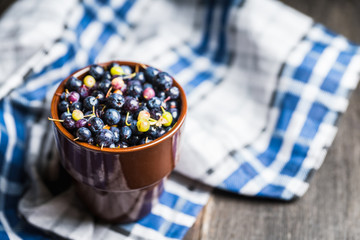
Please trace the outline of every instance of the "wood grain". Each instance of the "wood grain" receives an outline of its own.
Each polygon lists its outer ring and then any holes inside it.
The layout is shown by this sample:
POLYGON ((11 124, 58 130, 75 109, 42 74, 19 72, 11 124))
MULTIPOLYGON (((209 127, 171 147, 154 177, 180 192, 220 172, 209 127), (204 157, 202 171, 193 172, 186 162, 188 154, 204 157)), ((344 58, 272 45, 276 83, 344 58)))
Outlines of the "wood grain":
MULTIPOLYGON (((184 238, 188 240, 199 239, 203 240, 228 239, 265 239, 269 240, 294 239, 324 239, 328 240, 343 239, 360 239, 360 123, 360 89, 358 88, 353 94, 347 111, 340 120, 338 133, 334 142, 328 153, 323 165, 313 178, 309 190, 304 197, 296 201, 288 203, 242 197, 220 191, 216 191, 207 206, 203 209, 202 216, 184 238)), ((354 42, 360 43, 360 1, 328 0, 282 0, 287 4, 303 12, 333 30, 344 35, 354 42)))

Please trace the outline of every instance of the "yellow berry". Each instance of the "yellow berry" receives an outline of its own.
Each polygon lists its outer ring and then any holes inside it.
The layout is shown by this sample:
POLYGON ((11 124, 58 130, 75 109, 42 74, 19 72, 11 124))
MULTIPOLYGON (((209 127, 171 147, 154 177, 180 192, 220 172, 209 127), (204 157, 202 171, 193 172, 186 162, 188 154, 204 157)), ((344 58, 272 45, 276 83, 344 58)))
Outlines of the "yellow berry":
POLYGON ((150 113, 148 111, 144 110, 143 110, 139 112, 138 116, 138 120, 144 119, 147 120, 150 118, 150 113))
POLYGON ((150 122, 148 120, 144 119, 140 119, 137 123, 137 128, 139 132, 147 132, 149 130, 150 126, 150 122))
POLYGON ((77 121, 83 118, 84 116, 83 112, 77 109, 75 109, 72 113, 72 118, 76 121, 77 121))
POLYGON ((162 116, 167 122, 162 125, 166 127, 170 126, 173 120, 172 114, 169 112, 165 111, 162 115, 162 116))
POLYGON ((84 78, 83 82, 84 80, 84 85, 89 88, 91 88, 95 85, 96 81, 95 78, 90 75, 88 75, 84 78))
POLYGON ((111 68, 110 71, 110 72, 112 76, 117 75, 124 75, 124 73, 123 69, 119 66, 115 66, 111 68))

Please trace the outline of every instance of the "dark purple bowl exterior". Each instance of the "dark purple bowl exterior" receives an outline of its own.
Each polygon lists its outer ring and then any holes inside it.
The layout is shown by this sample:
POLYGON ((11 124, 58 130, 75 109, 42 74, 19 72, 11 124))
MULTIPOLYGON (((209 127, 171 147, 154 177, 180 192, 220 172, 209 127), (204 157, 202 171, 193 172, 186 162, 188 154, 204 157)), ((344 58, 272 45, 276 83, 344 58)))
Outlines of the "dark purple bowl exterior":
MULTIPOLYGON (((150 212, 152 205, 156 201, 163 190, 163 183, 167 176, 170 174, 179 158, 179 147, 180 139, 186 112, 186 104, 185 95, 181 89, 182 97, 182 104, 181 113, 178 121, 171 131, 150 143, 126 149, 114 149, 104 148, 102 151, 100 148, 83 143, 79 143, 72 140, 71 136, 63 127, 60 123, 54 122, 54 130, 57 148, 58 148, 62 165, 76 181, 76 186, 77 192, 80 198, 93 214, 103 220, 121 223, 134 221, 140 219, 150 212)), ((58 118, 57 107, 59 100, 59 96, 55 93, 51 108, 52 118, 58 118)), ((82 78, 86 73, 85 68, 74 73, 73 75, 82 78)), ((56 93, 61 93, 64 89, 64 85, 68 78, 58 87, 56 93)), ((134 67, 136 63, 128 62, 118 62, 121 64, 126 64, 134 67)), ((112 62, 100 64, 106 66, 112 62)), ((176 82, 173 83, 181 88, 176 82)))

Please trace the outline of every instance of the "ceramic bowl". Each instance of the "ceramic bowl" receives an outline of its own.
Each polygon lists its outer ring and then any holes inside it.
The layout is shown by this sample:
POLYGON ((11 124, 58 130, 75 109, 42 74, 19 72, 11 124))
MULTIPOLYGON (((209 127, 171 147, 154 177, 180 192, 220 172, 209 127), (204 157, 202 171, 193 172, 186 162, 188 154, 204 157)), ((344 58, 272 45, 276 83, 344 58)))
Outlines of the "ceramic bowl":
MULTIPOLYGON (((157 200, 163 189, 163 183, 174 168, 179 158, 180 139, 187 111, 186 94, 174 78, 173 84, 179 88, 180 92, 181 107, 179 118, 171 130, 162 136, 146 144, 125 148, 101 148, 82 142, 73 141, 74 136, 70 133, 58 122, 53 122, 53 127, 62 165, 75 181, 76 189, 78 195, 82 201, 93 214, 102 220, 121 223, 135 221, 143 217, 151 211, 151 207, 157 200)), ((51 114, 53 119, 59 119, 58 106, 60 99, 59 95, 63 92, 66 81, 72 76, 82 79, 89 72, 89 65, 73 73, 60 84, 55 93, 51 105, 51 114)), ((121 61, 114 61, 98 64, 105 67, 113 62, 134 67, 140 63, 121 61)))

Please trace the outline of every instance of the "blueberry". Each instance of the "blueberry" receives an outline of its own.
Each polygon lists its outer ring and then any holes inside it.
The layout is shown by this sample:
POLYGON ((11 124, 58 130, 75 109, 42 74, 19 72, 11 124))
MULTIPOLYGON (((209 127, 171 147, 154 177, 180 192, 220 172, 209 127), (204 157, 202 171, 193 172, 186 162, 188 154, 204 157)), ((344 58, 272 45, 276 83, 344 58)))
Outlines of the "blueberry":
POLYGON ((102 81, 107 80, 111 81, 112 80, 112 76, 110 72, 108 71, 106 71, 103 76, 101 80, 102 81))
POLYGON ((161 72, 157 74, 154 81, 155 85, 161 90, 167 90, 172 86, 173 82, 172 78, 171 77, 168 73, 165 72, 161 72))
POLYGON ((65 88, 69 90, 70 91, 75 91, 82 86, 82 81, 73 76, 71 76, 68 80, 65 85, 65 88))
POLYGON ((119 112, 117 110, 113 109, 107 109, 104 114, 103 118, 105 122, 109 125, 115 125, 119 123, 121 116, 119 112))
POLYGON ((94 64, 90 66, 89 74, 93 76, 96 80, 98 80, 102 78, 105 72, 104 68, 99 65, 94 64))
POLYGON ((94 90, 96 91, 93 91, 91 95, 93 96, 97 99, 98 99, 99 102, 102 103, 105 101, 105 95, 102 91, 98 90, 94 90))
POLYGON ((139 103, 137 99, 133 97, 129 96, 128 95, 125 99, 124 110, 126 111, 135 112, 137 111, 139 107, 139 103))
POLYGON ((98 99, 93 96, 88 96, 90 97, 85 98, 83 102, 83 105, 85 109, 92 110, 94 106, 95 108, 99 103, 98 99))
POLYGON ((76 122, 75 124, 76 128, 86 127, 85 126, 87 125, 87 121, 84 117, 83 119, 81 119, 77 121, 76 122))
POLYGON ((109 80, 103 80, 105 81, 101 81, 98 86, 98 89, 104 93, 106 94, 111 86, 111 81, 109 80))
POLYGON ((170 108, 169 111, 171 114, 173 118, 174 122, 174 124, 177 120, 179 116, 179 112, 177 108, 170 108))
POLYGON ((72 114, 67 112, 68 111, 64 112, 63 112, 60 117, 60 119, 65 120, 67 118, 72 118, 72 114))
POLYGON ((179 89, 175 86, 174 86, 170 88, 168 92, 167 90, 167 96, 168 96, 172 99, 177 99, 179 97, 180 93, 179 89))
POLYGON ((132 68, 130 66, 124 65, 119 66, 121 67, 125 74, 126 75, 130 75, 132 72, 132 68))
POLYGON ((148 101, 147 106, 150 109, 160 109, 162 102, 158 97, 154 97, 148 101))
POLYGON ((138 72, 134 78, 135 79, 141 82, 141 83, 145 83, 145 76, 143 72, 138 72))
POLYGON ((76 137, 79 138, 80 141, 86 142, 90 139, 92 135, 90 130, 89 129, 85 127, 83 127, 79 128, 76 132, 76 137))
POLYGON ((160 137, 166 133, 166 130, 162 127, 160 128, 158 128, 158 137, 160 137))
POLYGON ((65 118, 63 124, 63 125, 67 130, 71 130, 75 129, 75 121, 71 118, 67 117, 69 118, 65 118))
POLYGON ((165 100, 166 96, 166 93, 162 91, 159 91, 156 96, 162 101, 165 100))
POLYGON ((90 95, 89 89, 84 85, 82 85, 77 91, 80 95, 81 99, 84 99, 90 95))
POLYGON ((112 144, 114 143, 114 135, 110 130, 106 129, 100 129, 96 134, 96 138, 95 140, 97 144, 101 147, 108 147, 112 144))
POLYGON ((120 94, 114 93, 115 94, 111 94, 106 100, 107 105, 109 108, 113 108, 117 110, 120 110, 123 106, 125 102, 125 101, 124 97, 120 94))
POLYGON ((149 130, 147 131, 147 135, 154 139, 156 139, 158 136, 158 132, 156 127, 154 126, 150 126, 149 130))
POLYGON ((124 126, 120 128, 120 139, 121 141, 125 141, 129 140, 132 134, 132 132, 131 128, 127 126, 124 126))
POLYGON ((61 101, 58 105, 58 111, 61 113, 66 112, 70 105, 69 104, 69 102, 68 102, 64 100, 65 101, 61 101))
POLYGON ((133 135, 136 135, 140 133, 137 131, 137 120, 133 119, 135 120, 132 120, 130 124, 132 125, 129 126, 131 130, 133 135))
POLYGON ((95 145, 95 141, 93 137, 91 137, 87 142, 88 144, 95 145))
POLYGON ((128 96, 129 95, 135 97, 139 98, 141 94, 143 90, 143 89, 140 83, 140 85, 134 84, 130 84, 132 85, 128 85, 126 92, 128 96))
POLYGON ((153 88, 153 85, 149 83, 146 82, 143 86, 144 89, 151 88, 153 88))
POLYGON ((127 85, 128 83, 128 86, 135 85, 142 86, 141 82, 138 80, 130 80, 132 81, 128 81, 127 85))
POLYGON ((162 116, 162 113, 160 109, 159 108, 155 108, 151 110, 150 111, 150 117, 157 120, 162 116))
POLYGON ((91 132, 96 133, 104 127, 104 123, 103 123, 102 119, 101 119, 97 117, 93 117, 88 120, 88 125, 87 123, 89 130, 90 128, 91 132))
POLYGON ((75 109, 79 110, 82 110, 82 103, 80 102, 75 102, 71 104, 70 106, 70 110, 72 113, 75 109))
POLYGON ((111 130, 114 135, 114 141, 115 143, 119 142, 120 138, 120 132, 119 128, 115 127, 110 127, 110 132, 111 130))
POLYGON ((129 140, 128 142, 129 142, 131 146, 138 145, 139 141, 140 141, 141 137, 137 135, 133 135, 129 140))
POLYGON ((157 75, 159 71, 152 67, 148 67, 144 70, 144 74, 147 82, 148 81, 150 83, 154 83, 156 76, 157 75))

